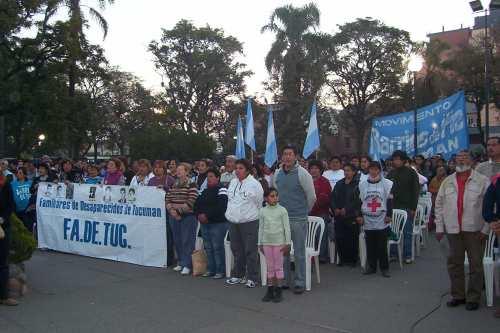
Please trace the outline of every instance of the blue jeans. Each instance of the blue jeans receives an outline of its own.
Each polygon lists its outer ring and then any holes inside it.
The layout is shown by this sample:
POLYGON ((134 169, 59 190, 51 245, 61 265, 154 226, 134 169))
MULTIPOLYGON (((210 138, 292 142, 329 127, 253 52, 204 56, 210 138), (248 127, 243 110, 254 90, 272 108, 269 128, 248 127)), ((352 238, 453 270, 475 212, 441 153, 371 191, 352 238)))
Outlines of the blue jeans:
POLYGON ((228 227, 228 223, 213 223, 211 224, 201 224, 201 232, 203 240, 204 248, 207 256, 208 264, 208 272, 213 273, 221 274, 225 274, 225 257, 224 240, 228 227))
POLYGON ((166 229, 167 239, 167 267, 172 266, 174 263, 174 243, 173 239, 171 223, 169 222, 170 218, 167 213, 166 229))
POLYGON ((191 256, 195 248, 196 238, 196 233, 198 222, 194 215, 185 215, 178 221, 171 217, 170 216, 169 222, 171 226, 174 245, 177 253, 178 261, 178 265, 192 269, 192 263, 191 256))
MULTIPOLYGON (((306 272, 305 267, 306 262, 305 255, 305 241, 307 234, 307 217, 302 218, 291 218, 289 219, 294 252, 295 266, 294 282, 295 287, 305 287, 305 276, 306 272)), ((290 256, 286 256, 284 262, 284 266, 285 280, 289 286, 291 281, 290 262, 290 256)))

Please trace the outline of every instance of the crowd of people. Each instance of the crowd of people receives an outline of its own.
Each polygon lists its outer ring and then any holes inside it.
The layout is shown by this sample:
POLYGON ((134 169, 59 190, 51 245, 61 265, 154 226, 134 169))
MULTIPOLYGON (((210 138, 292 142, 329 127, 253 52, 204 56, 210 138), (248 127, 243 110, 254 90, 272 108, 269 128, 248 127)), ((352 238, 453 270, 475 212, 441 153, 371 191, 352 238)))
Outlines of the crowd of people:
POLYGON ((486 239, 491 229, 500 235, 500 213, 496 210, 500 203, 500 138, 490 138, 487 143, 488 160, 482 162, 472 157, 469 151, 462 151, 447 161, 439 154, 426 159, 422 154, 411 158, 403 151, 396 151, 385 161, 372 161, 369 155, 351 158, 334 156, 327 160, 303 160, 294 146, 286 146, 281 152, 281 160, 272 167, 267 166, 257 158, 255 163, 228 155, 221 167, 207 158, 188 163, 175 160, 150 162, 144 159, 134 161, 129 165, 127 158, 114 158, 96 165, 84 160, 51 160, 47 155, 36 161, 0 161, 0 221, 6 236, 0 241, 0 303, 14 306, 18 301, 9 297, 6 282, 8 275, 7 259, 10 215, 14 212, 29 230, 36 233, 36 205, 37 187, 40 182, 65 182, 109 185, 154 186, 166 191, 167 231, 167 265, 183 275, 190 275, 193 269, 191 255, 194 251, 199 224, 208 263, 206 278, 223 279, 226 271, 225 264, 224 241, 227 232, 235 265, 225 283, 255 288, 259 279, 259 251, 266 257, 268 285, 263 301, 281 302, 284 290, 291 288, 296 295, 305 291, 307 222, 309 216, 321 217, 325 222, 327 234, 319 245, 321 262, 329 262, 328 240, 334 240, 337 248, 339 266, 356 267, 359 263, 359 235, 362 228, 366 236, 367 264, 363 274, 370 275, 380 270, 381 276, 390 277, 389 264, 392 254, 387 251, 387 243, 391 235, 390 223, 393 209, 406 211, 408 218, 403 231, 403 257, 406 264, 412 264, 412 245, 413 223, 420 196, 428 192, 432 195, 433 209, 429 227, 434 227, 439 241, 446 235, 451 248, 447 264, 451 283, 451 300, 447 303, 451 308, 465 303, 467 310, 477 310, 483 286, 482 258, 486 239), (465 291, 464 258, 467 253, 470 265, 468 289, 465 291), (290 252, 293 243, 294 270, 290 268, 290 252))

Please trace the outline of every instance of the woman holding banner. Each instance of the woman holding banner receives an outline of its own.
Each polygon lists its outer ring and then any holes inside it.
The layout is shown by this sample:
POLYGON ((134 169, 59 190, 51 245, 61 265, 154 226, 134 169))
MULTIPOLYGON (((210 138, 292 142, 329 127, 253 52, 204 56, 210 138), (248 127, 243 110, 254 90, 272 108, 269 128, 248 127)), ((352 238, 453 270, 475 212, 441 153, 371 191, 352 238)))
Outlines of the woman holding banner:
MULTIPOLYGON (((151 178, 148 183, 148 186, 155 186, 164 190, 167 194, 175 182, 174 178, 167 174, 167 166, 166 162, 160 160, 156 160, 153 165, 153 171, 154 177, 151 178)), ((167 213, 167 221, 166 225, 167 229, 167 267, 172 265, 174 261, 174 251, 172 231, 169 221, 169 217, 167 213)))
POLYGON ((196 234, 198 223, 193 211, 194 204, 198 195, 197 185, 188 178, 190 167, 187 163, 182 163, 176 168, 177 180, 169 191, 166 197, 166 207, 170 216, 169 222, 172 228, 173 240, 178 258, 178 263, 174 270, 181 271, 181 275, 190 275, 192 267, 191 256, 195 248, 196 234))
POLYGON ((109 160, 107 164, 106 174, 104 180, 104 185, 125 185, 125 178, 121 170, 120 171, 121 165, 121 161, 117 159, 113 158, 113 159, 109 160))

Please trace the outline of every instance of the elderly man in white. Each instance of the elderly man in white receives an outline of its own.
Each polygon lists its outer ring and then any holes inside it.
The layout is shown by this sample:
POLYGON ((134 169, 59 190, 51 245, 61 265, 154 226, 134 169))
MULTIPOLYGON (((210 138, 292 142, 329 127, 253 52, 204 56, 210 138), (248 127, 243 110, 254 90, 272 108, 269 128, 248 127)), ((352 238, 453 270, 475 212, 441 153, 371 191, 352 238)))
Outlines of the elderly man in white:
POLYGON ((448 269, 451 285, 451 293, 452 299, 447 303, 447 307, 456 307, 466 303, 466 310, 473 311, 478 309, 483 285, 483 271, 482 262, 485 240, 490 228, 484 221, 482 215, 483 199, 490 182, 488 178, 472 169, 472 159, 469 151, 461 151, 457 156, 456 172, 446 178, 443 182, 436 197, 435 208, 436 237, 440 242, 446 232, 450 249, 448 260, 448 269), (470 265, 469 281, 467 293, 465 289, 465 279, 464 266, 465 252, 467 254, 470 265))

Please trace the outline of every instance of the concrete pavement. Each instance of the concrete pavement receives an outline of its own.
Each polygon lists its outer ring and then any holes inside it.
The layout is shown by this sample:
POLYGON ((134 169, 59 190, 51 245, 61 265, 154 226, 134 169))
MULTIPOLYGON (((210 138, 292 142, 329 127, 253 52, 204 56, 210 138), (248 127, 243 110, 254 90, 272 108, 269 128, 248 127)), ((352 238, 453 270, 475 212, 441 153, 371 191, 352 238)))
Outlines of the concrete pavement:
POLYGON ((389 280, 379 276, 362 276, 359 269, 326 265, 320 267, 322 281, 320 286, 313 281, 313 290, 300 296, 285 291, 283 304, 261 303, 264 288, 248 289, 243 286, 226 286, 222 281, 181 276, 169 269, 158 269, 52 252, 37 252, 27 266, 31 292, 21 300, 22 304, 14 308, 0 307, 0 332, 224 332, 396 332, 454 332, 500 332, 500 321, 492 318, 492 310, 485 307, 483 299, 481 310, 468 313, 464 307, 453 309, 446 308, 448 286, 444 255, 437 243, 432 241, 429 248, 424 250, 416 264, 405 266, 403 272, 395 262, 391 264, 392 276, 389 280), (415 326, 413 325, 440 304, 439 309, 415 326))

